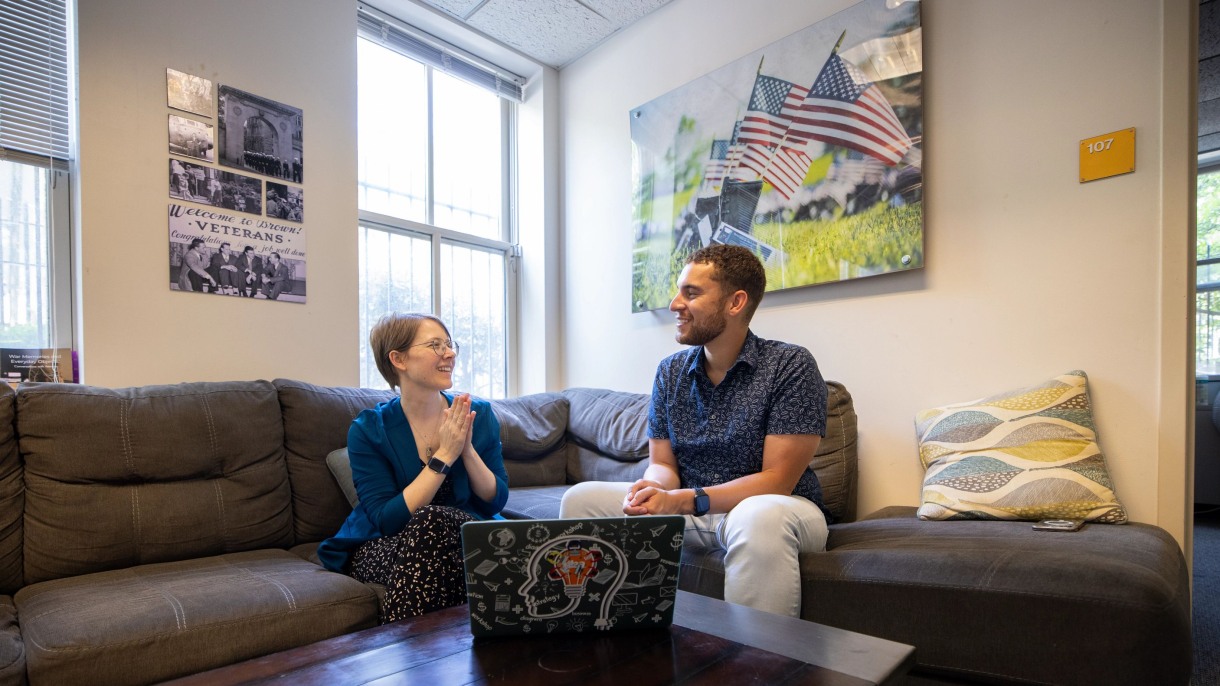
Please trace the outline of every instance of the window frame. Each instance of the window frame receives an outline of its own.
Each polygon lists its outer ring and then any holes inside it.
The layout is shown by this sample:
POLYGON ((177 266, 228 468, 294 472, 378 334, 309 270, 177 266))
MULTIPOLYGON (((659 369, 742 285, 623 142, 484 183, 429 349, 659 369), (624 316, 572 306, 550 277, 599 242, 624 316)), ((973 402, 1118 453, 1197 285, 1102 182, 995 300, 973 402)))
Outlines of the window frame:
MULTIPOLYGON (((425 222, 420 222, 358 208, 358 227, 429 239, 431 252, 431 296, 432 312, 442 317, 442 244, 449 243, 502 254, 504 261, 505 287, 505 383, 506 397, 515 397, 519 392, 519 350, 518 346, 520 261, 521 252, 518 240, 517 211, 517 103, 499 93, 501 136, 501 208, 500 239, 492 239, 435 225, 436 202, 434 176, 434 79, 436 67, 385 44, 371 41, 379 47, 396 52, 423 65, 426 71, 427 105, 427 128, 425 222)), ((359 277, 363 282, 365 275, 361 266, 359 277)), ((368 341, 360 340, 360 346, 366 346, 368 341)), ((369 40, 360 35, 357 40, 369 40)), ((462 78, 458 75, 448 74, 454 78, 462 78)))
POLYGON ((72 202, 76 172, 76 116, 75 107, 77 66, 75 41, 76 7, 72 0, 42 0, 9 7, 12 11, 0 20, 10 39, 0 57, 6 75, 0 89, 0 161, 38 170, 45 185, 45 245, 40 258, 45 260, 45 281, 46 299, 36 317, 48 325, 41 348, 78 350, 75 244, 72 202))
MULTIPOLYGON (((1199 269, 1220 264, 1220 256, 1212 257, 1199 257, 1196 247, 1194 263, 1195 276, 1194 311, 1195 323, 1194 346, 1194 365, 1196 378, 1201 375, 1209 377, 1214 375, 1210 372, 1199 371, 1198 366, 1200 361, 1199 334, 1200 317, 1199 300, 1201 295, 1211 300, 1211 294, 1220 291, 1220 281, 1201 282, 1199 278, 1199 269)), ((1220 160, 1214 152, 1206 155, 1199 156, 1195 180, 1197 189, 1200 178, 1205 176, 1220 175, 1220 160)), ((1209 312, 1203 316, 1210 320, 1213 315, 1209 312)), ((1198 228, 1196 224, 1196 243, 1198 238, 1198 228)), ((1196 198, 1196 211, 1197 213, 1198 198, 1196 198)), ((1210 346, 1210 340, 1205 344, 1210 346)))
POLYGON ((43 255, 46 262, 46 285, 48 297, 46 320, 50 329, 47 333, 46 344, 32 347, 57 349, 62 348, 76 350, 74 327, 75 312, 71 203, 72 189, 71 172, 56 165, 38 164, 30 160, 10 156, 2 158, 4 162, 31 167, 46 174, 47 227, 46 244, 43 255))

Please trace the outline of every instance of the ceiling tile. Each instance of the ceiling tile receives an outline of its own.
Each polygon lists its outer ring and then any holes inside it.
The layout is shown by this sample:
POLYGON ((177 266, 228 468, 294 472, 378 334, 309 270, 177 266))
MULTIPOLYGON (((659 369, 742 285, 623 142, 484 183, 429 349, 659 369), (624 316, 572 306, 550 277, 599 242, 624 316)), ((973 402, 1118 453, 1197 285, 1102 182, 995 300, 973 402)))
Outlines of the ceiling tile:
POLYGON ((426 2, 444 11, 461 19, 465 19, 466 15, 472 10, 479 5, 482 0, 423 0, 426 2))
POLYGON ((1210 2, 1200 6, 1199 13, 1199 27, 1200 31, 1198 51, 1199 60, 1211 58, 1220 54, 1220 3, 1210 2))
POLYGON ((1199 103, 1198 116, 1199 130, 1199 136, 1220 133, 1220 100, 1210 100, 1199 103))
POLYGON ((669 0, 581 0, 584 4, 615 24, 617 29, 632 23, 671 1, 669 0))
POLYGON ((574 0, 490 0, 468 20, 470 26, 551 66, 560 67, 578 57, 619 28, 574 0))

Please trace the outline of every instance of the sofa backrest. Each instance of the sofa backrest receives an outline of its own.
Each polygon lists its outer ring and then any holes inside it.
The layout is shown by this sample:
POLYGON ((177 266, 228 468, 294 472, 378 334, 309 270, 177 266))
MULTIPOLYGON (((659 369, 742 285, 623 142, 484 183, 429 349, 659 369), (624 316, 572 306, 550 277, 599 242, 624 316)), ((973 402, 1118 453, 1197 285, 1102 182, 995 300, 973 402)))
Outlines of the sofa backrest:
POLYGON ((15 391, 6 383, 0 383, 0 594, 12 594, 21 587, 23 578, 22 558, 24 495, 24 482, 14 426, 15 404, 15 391))
MULTIPOLYGON (((569 402, 569 457, 567 478, 569 483, 591 480, 616 481, 633 481, 642 475, 648 454, 647 421, 650 399, 649 395, 588 388, 573 388, 562 392, 569 402)), ((856 515, 857 463, 857 420, 851 396, 842 384, 828 380, 827 433, 811 462, 822 486, 825 504, 838 522, 853 521, 856 515)))
POLYGON ((499 423, 504 461, 509 477, 510 487, 553 485, 565 483, 567 456, 566 430, 569 419, 569 403, 562 393, 539 393, 508 399, 490 401, 495 415, 499 423))
POLYGON ((320 386, 296 380, 276 379, 273 383, 278 392, 282 415, 288 475, 292 489, 294 543, 321 541, 337 532, 350 511, 351 507, 326 463, 327 454, 346 446, 348 430, 354 418, 363 410, 395 397, 393 391, 345 387, 320 386))
POLYGON ((153 562, 178 560, 269 547, 285 547, 292 542, 291 500, 283 446, 283 427, 275 387, 265 381, 184 384, 113 389, 67 384, 22 384, 16 395, 16 433, 24 463, 24 584, 153 562))
POLYGON ((574 388, 563 391, 570 405, 568 430, 571 438, 567 474, 567 483, 578 483, 584 481, 633 481, 642 477, 648 458, 647 424, 650 396, 643 394, 588 388, 574 388))

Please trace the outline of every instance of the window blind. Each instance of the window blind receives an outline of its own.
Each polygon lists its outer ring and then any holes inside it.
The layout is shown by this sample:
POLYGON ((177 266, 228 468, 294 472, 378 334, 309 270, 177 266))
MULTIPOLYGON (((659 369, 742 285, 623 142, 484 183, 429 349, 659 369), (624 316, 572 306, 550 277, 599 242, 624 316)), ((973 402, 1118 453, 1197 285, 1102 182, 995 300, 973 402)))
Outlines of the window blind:
POLYGON ((63 167, 69 158, 68 25, 68 0, 0 0, 0 156, 46 166, 63 167))
POLYGON ((484 61, 438 38, 402 23, 370 7, 359 5, 357 23, 358 35, 449 74, 490 90, 498 95, 520 103, 523 98, 523 88, 526 80, 489 62, 484 61))

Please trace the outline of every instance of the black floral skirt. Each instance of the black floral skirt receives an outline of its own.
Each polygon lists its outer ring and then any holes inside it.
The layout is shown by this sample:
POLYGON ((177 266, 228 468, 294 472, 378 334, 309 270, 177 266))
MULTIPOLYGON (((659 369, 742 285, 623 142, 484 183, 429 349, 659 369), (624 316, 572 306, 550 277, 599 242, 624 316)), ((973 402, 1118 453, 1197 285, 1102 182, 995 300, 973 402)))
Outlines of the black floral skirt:
POLYGON ((476 519, 459 508, 438 505, 429 505, 420 508, 400 533, 370 540, 358 547, 351 558, 350 575, 359 581, 384 585, 386 589, 380 620, 382 624, 465 603, 466 597, 460 530, 462 523, 476 519))

